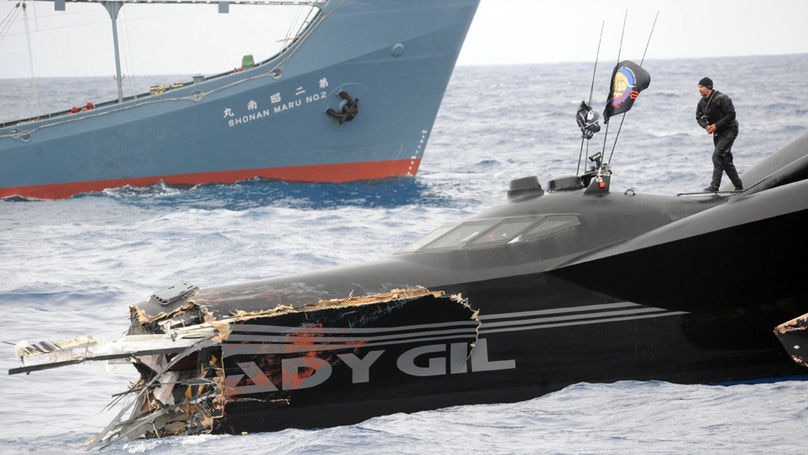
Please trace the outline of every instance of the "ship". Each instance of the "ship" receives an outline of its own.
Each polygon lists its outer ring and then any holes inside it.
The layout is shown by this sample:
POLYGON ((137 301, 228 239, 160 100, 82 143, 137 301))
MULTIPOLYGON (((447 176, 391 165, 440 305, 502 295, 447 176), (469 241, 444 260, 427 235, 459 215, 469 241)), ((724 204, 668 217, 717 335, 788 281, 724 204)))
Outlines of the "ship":
MULTIPOLYGON (((129 307, 129 329, 124 337, 110 342, 88 335, 64 341, 19 342, 15 350, 22 363, 8 373, 19 374, 101 360, 132 365, 138 374, 121 396, 129 401, 92 443, 104 447, 123 439, 218 433, 238 434, 294 428, 320 428, 357 423, 376 416, 471 404, 515 402, 540 396, 580 382, 605 383, 623 380, 655 380, 686 384, 725 384, 807 378, 805 371, 777 339, 785 320, 804 329, 808 292, 802 284, 801 260, 808 254, 808 238, 801 229, 808 220, 808 135, 803 135, 743 173, 744 189, 662 195, 612 190, 613 168, 600 152, 590 154, 582 172, 549 180, 545 187, 534 174, 510 180, 506 201, 459 222, 443 225, 388 257, 374 261, 206 289, 188 281, 174 284, 129 307)), ((619 65, 604 118, 625 114, 649 80, 641 81, 637 64, 619 65)), ((578 117, 584 142, 602 129, 592 108, 583 102, 578 117)))
POLYGON ((67 108, 63 111, 0 123, 0 197, 56 199, 123 186, 146 186, 158 183, 181 186, 211 183, 231 183, 257 178, 295 182, 342 182, 414 176, 418 170, 439 108, 479 0, 408 0, 392 1, 354 0, 300 1, 238 0, 211 2, 200 0, 53 0, 55 10, 66 10, 66 3, 97 3, 107 9, 112 22, 118 99, 67 108), (119 11, 129 3, 206 4, 224 14, 232 6, 310 5, 311 13, 304 25, 280 52, 265 61, 255 62, 252 55, 244 55, 240 68, 210 76, 199 75, 134 96, 124 96, 116 22, 119 11))

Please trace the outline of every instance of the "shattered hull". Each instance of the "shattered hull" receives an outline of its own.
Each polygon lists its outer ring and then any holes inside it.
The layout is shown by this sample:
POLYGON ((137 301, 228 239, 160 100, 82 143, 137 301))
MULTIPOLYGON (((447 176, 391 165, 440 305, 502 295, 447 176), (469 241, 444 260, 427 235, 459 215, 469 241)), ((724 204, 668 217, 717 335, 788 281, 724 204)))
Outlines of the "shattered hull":
POLYGON ((778 325, 773 331, 782 344, 786 351, 791 357, 794 362, 801 366, 808 367, 808 313, 778 325))
POLYGON ((317 427, 319 422, 354 422, 364 419, 356 414, 339 412, 346 403, 373 400, 380 384, 405 391, 408 384, 429 376, 466 372, 472 364, 481 365, 488 359, 475 359, 473 355, 479 324, 476 314, 462 298, 420 288, 355 298, 321 301, 299 307, 279 306, 265 311, 236 311, 228 318, 216 319, 194 301, 180 302, 172 312, 149 315, 136 306, 131 308, 132 328, 123 340, 107 344, 88 336, 60 343, 43 343, 17 348, 25 366, 10 372, 20 373, 88 360, 128 358, 141 375, 128 392, 131 402, 92 442, 104 446, 121 439, 214 433, 238 433, 285 428, 293 426, 317 427), (162 352, 152 350, 150 343, 160 341, 162 352), (444 350, 445 362, 438 362, 434 355, 444 350))

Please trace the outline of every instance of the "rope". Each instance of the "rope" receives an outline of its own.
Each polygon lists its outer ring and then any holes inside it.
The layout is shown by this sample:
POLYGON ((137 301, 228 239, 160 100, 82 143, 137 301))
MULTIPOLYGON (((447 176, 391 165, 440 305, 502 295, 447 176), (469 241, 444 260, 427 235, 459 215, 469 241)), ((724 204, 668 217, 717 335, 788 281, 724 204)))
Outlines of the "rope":
POLYGON ((40 112, 38 98, 38 94, 34 69, 33 56, 32 42, 29 24, 29 20, 27 10, 27 4, 23 1, 21 5, 23 12, 27 46, 30 71, 33 102, 34 111, 33 116, 39 116, 40 112))
MULTIPOLYGON (((102 111, 85 114, 81 119, 106 115, 134 108, 146 104, 185 101, 197 102, 203 98, 217 92, 255 80, 270 77, 275 77, 274 71, 259 73, 248 78, 236 80, 204 92, 198 92, 188 95, 176 97, 147 98, 138 103, 119 105, 114 108, 107 108, 102 111)), ((318 10, 320 14, 315 14, 310 24, 304 27, 306 31, 305 35, 298 36, 295 48, 287 50, 288 54, 283 59, 271 59, 275 64, 274 69, 280 70, 287 62, 300 48, 303 42, 310 36, 313 31, 323 23, 326 17, 318 6, 321 2, 275 2, 255 0, 263 4, 288 4, 309 3, 315 6, 314 10, 318 10), (312 21, 317 18, 317 22, 312 21)), ((78 117, 70 116, 60 116, 60 120, 45 124, 28 124, 25 131, 30 134, 41 129, 60 125, 77 121, 78 117)), ((11 137, 17 137, 19 132, 0 134, 0 138, 11 137)), ((340 4, 334 7, 334 11, 341 7, 345 0, 340 0, 340 4)), ((10 122, 2 125, 15 124, 19 122, 10 122)))
POLYGON ((0 22, 0 39, 1 41, 11 28, 15 21, 21 11, 20 5, 23 3, 19 3, 9 10, 6 16, 0 22))

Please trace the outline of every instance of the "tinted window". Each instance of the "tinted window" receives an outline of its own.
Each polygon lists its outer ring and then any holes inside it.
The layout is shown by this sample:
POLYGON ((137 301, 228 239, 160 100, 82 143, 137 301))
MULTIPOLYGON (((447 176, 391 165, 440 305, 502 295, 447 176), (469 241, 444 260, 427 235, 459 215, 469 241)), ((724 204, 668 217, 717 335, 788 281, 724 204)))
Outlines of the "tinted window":
POLYGON ((511 240, 509 243, 513 243, 521 241, 527 241, 543 237, 571 228, 580 224, 578 218, 573 215, 553 215, 547 217, 527 231, 511 240))
POLYGON ((415 251, 430 243, 447 232, 456 226, 453 224, 447 224, 441 226, 425 236, 419 239, 407 246, 398 251, 400 252, 410 252, 415 251))
POLYGON ((536 218, 506 218, 469 244, 473 247, 484 247, 505 244, 512 240, 520 233, 536 222, 536 218))
POLYGON ((457 248, 465 244, 483 232, 490 228, 500 220, 483 220, 463 223, 454 229, 426 246, 427 249, 457 248))
POLYGON ((513 217, 498 219, 476 220, 466 222, 456 226, 444 225, 422 238, 399 251, 404 252, 468 248, 482 248, 534 240, 550 236, 556 233, 565 231, 581 224, 575 215, 548 215, 549 216, 513 217))

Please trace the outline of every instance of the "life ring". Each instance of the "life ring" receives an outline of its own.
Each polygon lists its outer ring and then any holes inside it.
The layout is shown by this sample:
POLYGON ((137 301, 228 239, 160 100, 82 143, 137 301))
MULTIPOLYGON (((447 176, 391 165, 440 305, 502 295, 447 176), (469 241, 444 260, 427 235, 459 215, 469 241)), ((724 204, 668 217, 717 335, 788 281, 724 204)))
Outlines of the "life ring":
POLYGON ((344 100, 340 104, 339 111, 329 107, 326 111, 326 114, 338 120, 339 124, 342 124, 346 122, 351 121, 358 115, 358 106, 359 100, 358 98, 354 99, 345 91, 339 91, 338 96, 344 100))

